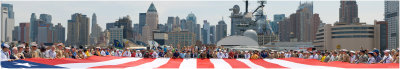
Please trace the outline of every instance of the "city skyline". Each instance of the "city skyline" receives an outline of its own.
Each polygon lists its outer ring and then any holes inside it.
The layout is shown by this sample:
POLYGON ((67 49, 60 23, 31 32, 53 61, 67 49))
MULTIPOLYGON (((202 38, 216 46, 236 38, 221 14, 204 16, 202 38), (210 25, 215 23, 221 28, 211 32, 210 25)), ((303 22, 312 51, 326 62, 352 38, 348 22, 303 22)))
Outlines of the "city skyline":
POLYGON ((26 0, 1 0, 0 36, 1 47, 0 59, 2 64, 0 68, 129 68, 181 68, 185 69, 208 68, 222 69, 233 68, 317 68, 325 69, 350 68, 399 68, 399 29, 399 0, 230 0, 187 0, 118 0, 114 1, 108 0, 57 0, 53 1, 47 0, 36 0, 32 1, 26 0))
MULTIPOLYGON (((55 1, 48 1, 40 2, 36 1, 30 2, 8 1, 4 1, 1 3, 8 3, 14 5, 15 18, 15 23, 29 22, 30 16, 31 13, 42 14, 49 14, 53 16, 52 24, 60 23, 64 26, 67 26, 67 21, 70 15, 74 13, 81 13, 86 15, 91 16, 91 14, 96 13, 98 21, 97 22, 104 30, 107 23, 112 22, 127 15, 131 17, 133 24, 139 24, 139 13, 144 13, 150 5, 151 1, 129 1, 125 2, 118 1, 114 2, 94 1, 69 1, 65 2, 55 1), (62 8, 56 8, 58 7, 64 7, 62 8), (103 9, 108 8, 110 9, 103 9)), ((188 1, 156 1, 152 3, 154 3, 159 15, 159 24, 166 24, 169 16, 177 16, 181 18, 185 18, 189 13, 194 13, 197 18, 197 23, 201 25, 204 24, 200 21, 206 20, 210 22, 210 25, 217 25, 220 20, 224 19, 228 26, 228 33, 230 33, 230 20, 229 16, 231 12, 228 9, 237 4, 241 7, 240 11, 244 12, 244 1, 200 1, 196 2, 188 1)), ((384 1, 356 1, 359 6, 359 14, 360 22, 365 22, 368 24, 373 24, 375 19, 380 21, 384 19, 384 1)), ((314 13, 320 14, 321 19, 323 23, 332 24, 337 21, 339 21, 339 14, 340 1, 313 1, 314 7, 314 13)), ((295 13, 300 1, 268 1, 266 5, 266 10, 264 13, 267 15, 267 19, 273 21, 273 14, 285 14, 287 18, 291 13, 295 13), (282 11, 281 8, 288 8, 282 11)), ((255 9, 257 5, 260 5, 255 1, 250 1, 249 10, 251 11, 255 9)))

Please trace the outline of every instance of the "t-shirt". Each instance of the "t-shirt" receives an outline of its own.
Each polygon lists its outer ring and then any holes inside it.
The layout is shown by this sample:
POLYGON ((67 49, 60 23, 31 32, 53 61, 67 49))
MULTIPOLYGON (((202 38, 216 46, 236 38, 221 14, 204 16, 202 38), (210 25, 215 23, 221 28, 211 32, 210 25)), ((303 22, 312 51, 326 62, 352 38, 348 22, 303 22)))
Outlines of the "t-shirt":
POLYGON ((1 51, 0 55, 1 61, 8 61, 10 58, 10 54, 9 56, 8 52, 3 52, 1 49, 0 51, 1 51))
POLYGON ((370 59, 369 57, 367 62, 368 64, 375 63, 375 61, 376 61, 374 57, 370 57, 370 59))

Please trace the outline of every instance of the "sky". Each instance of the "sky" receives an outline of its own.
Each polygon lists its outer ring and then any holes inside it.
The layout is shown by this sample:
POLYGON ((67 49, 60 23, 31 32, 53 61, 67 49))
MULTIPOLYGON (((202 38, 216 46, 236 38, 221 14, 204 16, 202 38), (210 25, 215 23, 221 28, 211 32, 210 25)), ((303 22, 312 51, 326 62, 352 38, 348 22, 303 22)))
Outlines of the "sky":
MULTIPOLYGON (((181 18, 185 18, 190 13, 194 13, 197 18, 197 23, 203 25, 203 20, 207 20, 211 25, 216 25, 218 21, 223 20, 227 23, 228 27, 228 33, 230 33, 230 19, 229 17, 232 12, 228 10, 235 5, 240 5, 240 11, 244 12, 245 5, 244 0, 234 0, 230 1, 3 1, 0 3, 6 3, 13 4, 14 8, 15 18, 15 23, 29 22, 31 13, 36 13, 37 19, 39 16, 39 14, 48 14, 52 15, 52 23, 55 24, 60 23, 67 28, 67 20, 71 19, 71 15, 75 13, 81 13, 88 16, 91 20, 93 12, 97 14, 97 22, 104 30, 106 26, 106 23, 114 22, 121 17, 129 15, 134 25, 139 23, 139 13, 145 13, 149 7, 151 3, 154 3, 158 13, 159 17, 159 23, 163 24, 167 23, 167 18, 170 16, 177 16, 181 18)), ((359 13, 360 22, 364 22, 368 24, 373 24, 374 20, 382 21, 384 18, 384 1, 357 1, 359 13)), ((339 20, 339 12, 340 2, 337 0, 330 0, 328 1, 313 1, 314 9, 314 13, 318 13, 323 23, 332 24, 339 20)), ((296 11, 299 5, 300 1, 299 0, 281 1, 267 1, 266 7, 264 7, 264 14, 266 14, 268 20, 273 20, 273 14, 283 14, 287 17, 296 11)), ((255 1, 249 1, 249 10, 252 11, 260 4, 255 1)))

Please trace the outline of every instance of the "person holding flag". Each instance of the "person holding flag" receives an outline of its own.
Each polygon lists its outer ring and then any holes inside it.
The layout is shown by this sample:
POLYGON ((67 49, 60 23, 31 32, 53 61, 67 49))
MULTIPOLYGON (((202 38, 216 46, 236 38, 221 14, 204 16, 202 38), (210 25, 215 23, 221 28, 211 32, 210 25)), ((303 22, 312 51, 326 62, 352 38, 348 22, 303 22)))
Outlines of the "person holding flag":
POLYGON ((10 54, 7 52, 11 51, 9 49, 10 46, 7 44, 3 44, 5 43, 1 44, 1 48, 2 48, 0 51, 1 51, 0 55, 1 61, 12 61, 14 60, 10 59, 10 54))

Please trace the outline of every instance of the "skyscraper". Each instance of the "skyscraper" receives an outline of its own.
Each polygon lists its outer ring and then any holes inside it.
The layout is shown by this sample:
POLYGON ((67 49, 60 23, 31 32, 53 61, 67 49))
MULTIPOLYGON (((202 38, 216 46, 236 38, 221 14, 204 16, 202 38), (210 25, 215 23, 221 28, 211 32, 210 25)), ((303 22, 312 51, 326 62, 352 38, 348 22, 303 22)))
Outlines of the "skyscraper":
POLYGON ((97 25, 97 17, 95 13, 93 13, 92 17, 92 34, 94 30, 93 29, 97 29, 93 26, 97 25))
POLYGON ((374 24, 375 24, 374 31, 375 29, 374 34, 375 32, 374 37, 375 42, 374 45, 379 47, 377 48, 382 51, 387 50, 388 48, 388 41, 389 43, 388 38, 388 23, 385 21, 376 21, 375 19, 374 24))
POLYGON ((97 41, 99 40, 101 33, 101 29, 102 31, 101 27, 97 24, 97 17, 95 13, 93 13, 92 18, 91 30, 90 39, 90 44, 97 44, 97 41))
POLYGON ((209 28, 210 32, 210 36, 209 34, 210 38, 210 44, 216 44, 216 27, 217 26, 214 25, 210 26, 210 30, 209 28))
POLYGON ((285 14, 274 14, 274 21, 278 22, 284 19, 285 18, 285 14))
MULTIPOLYGON (((284 20, 277 22, 280 24, 278 24, 280 28, 278 31, 279 31, 278 36, 279 34, 279 41, 284 42, 288 42, 290 39, 289 35, 291 34, 289 33, 293 33, 292 28, 294 27, 291 27, 290 19, 289 18, 285 18, 284 20)), ((293 15, 292 13, 291 17, 293 15)))
POLYGON ((133 32, 135 33, 139 33, 139 24, 133 24, 133 32))
MULTIPOLYGON (((38 34, 40 34, 39 31, 39 27, 42 25, 46 25, 46 22, 40 19, 36 19, 34 22, 36 26, 35 25, 34 31, 36 31, 35 35, 34 33, 35 36, 31 36, 31 37, 35 37, 34 41, 33 39, 30 39, 34 42, 38 42, 40 37, 38 36, 42 36, 38 34)), ((50 25, 49 27, 51 27, 50 25)))
POLYGON ((59 24, 55 25, 53 34, 54 36, 53 40, 54 39, 53 41, 57 43, 65 43, 65 27, 62 26, 61 23, 57 23, 59 24))
POLYGON ((146 42, 150 40, 152 40, 153 36, 148 36, 152 34, 152 32, 151 28, 147 25, 145 25, 145 27, 144 25, 142 29, 143 33, 142 31, 142 37, 140 37, 140 38, 142 42, 146 42))
POLYGON ((12 36, 12 41, 21 41, 19 40, 20 38, 21 33, 20 35, 20 33, 21 31, 19 26, 15 26, 13 31, 12 32, 13 38, 12 36))
POLYGON ((220 20, 216 26, 216 42, 217 42, 223 38, 227 36, 227 27, 226 23, 222 20, 221 21, 220 20))
POLYGON ((53 30, 51 29, 52 25, 52 24, 47 23, 44 21, 42 21, 42 25, 41 23, 38 27, 38 37, 37 35, 38 38, 37 43, 39 44, 48 43, 52 43, 53 41, 53 30))
POLYGON ((181 20, 182 22, 183 27, 182 28, 183 30, 187 30, 189 32, 193 32, 194 34, 194 30, 195 26, 193 25, 195 25, 193 21, 194 20, 181 20))
POLYGON ((194 32, 196 35, 196 40, 201 40, 201 29, 200 24, 195 24, 194 28, 194 32))
POLYGON ((180 26, 181 30, 184 30, 188 31, 186 28, 186 23, 187 25, 186 20, 187 19, 182 19, 178 22, 180 22, 180 26))
POLYGON ((204 22, 201 34, 202 34, 202 40, 203 44, 210 44, 211 43, 210 40, 210 24, 211 23, 207 22, 207 20, 204 20, 204 22))
POLYGON ((132 42, 140 41, 141 34, 139 33, 140 29, 139 28, 139 24, 134 24, 133 27, 133 31, 132 29, 133 34, 132 37, 133 35, 133 39, 134 41, 132 42))
POLYGON ((175 22, 179 22, 175 20, 177 19, 174 17, 168 17, 167 24, 166 25, 168 29, 167 28, 167 32, 171 32, 173 28, 173 25, 177 23, 175 22))
POLYGON ((283 20, 279 22, 278 21, 279 25, 279 40, 282 42, 297 41, 298 41, 300 37, 300 27, 301 29, 300 22, 300 13, 296 13, 298 12, 292 14, 287 18, 286 18, 283 20))
POLYGON ((358 12, 358 6, 355 0, 342 0, 340 1, 339 16, 339 22, 342 23, 350 24, 359 23, 358 12))
POLYGON ((315 37, 315 33, 313 31, 317 29, 313 29, 313 2, 304 2, 306 3, 301 3, 296 13, 299 13, 300 19, 300 41, 305 42, 310 42, 314 39, 312 38, 315 37))
POLYGON ((181 31, 181 24, 180 19, 177 15, 175 18, 176 23, 175 21, 175 25, 174 23, 173 25, 172 28, 173 26, 172 31, 181 31))
POLYGON ((91 26, 92 24, 91 29, 91 37, 95 38, 99 38, 101 33, 101 29, 99 25, 97 23, 97 17, 95 13, 93 13, 92 18, 92 22, 91 26))
POLYGON ((33 13, 31 14, 30 23, 31 21, 30 28, 30 41, 33 42, 37 42, 39 40, 39 36, 42 36, 40 35, 39 34, 39 27, 40 25, 49 24, 49 29, 52 29, 53 25, 51 22, 52 18, 50 14, 40 14, 39 19, 37 19, 35 13, 33 13))
POLYGON ((195 24, 197 24, 197 19, 194 13, 192 13, 188 14, 188 16, 186 18, 187 21, 191 21, 195 24))
POLYGON ((399 1, 397 0, 389 0, 385 1, 385 16, 384 20, 388 23, 388 49, 395 49, 399 47, 399 1))
POLYGON ((44 21, 46 23, 51 24, 52 18, 52 16, 48 14, 40 14, 40 19, 44 21))
POLYGON ((65 44, 73 46, 88 45, 89 39, 89 25, 90 27, 89 21, 89 17, 88 19, 87 15, 84 15, 80 13, 76 13, 72 15, 71 14, 71 18, 72 19, 68 20, 68 28, 67 39, 67 43, 65 44))
POLYGON ((146 13, 139 13, 139 33, 142 34, 142 29, 144 25, 145 27, 146 21, 146 13))
POLYGON ((20 28, 20 34, 22 34, 18 37, 20 37, 20 41, 23 42, 30 42, 30 36, 29 38, 30 34, 29 35, 30 31, 30 23, 21 23, 19 24, 20 28))
POLYGON ((195 25, 197 24, 197 20, 195 14, 191 13, 187 15, 189 16, 186 17, 187 24, 185 28, 186 29, 190 32, 194 32, 195 25))
POLYGON ((146 16, 146 24, 149 25, 152 30, 156 30, 157 29, 158 21, 159 23, 158 18, 158 14, 156 9, 153 3, 151 3, 151 4, 147 11, 146 16))
POLYGON ((274 14, 274 21, 269 23, 271 24, 270 25, 272 29, 276 35, 278 34, 279 30, 278 22, 284 20, 285 18, 285 14, 274 14))
POLYGON ((187 31, 192 32, 196 35, 196 39, 194 40, 201 40, 201 34, 200 36, 201 28, 199 24, 197 27, 197 18, 194 13, 190 13, 186 18, 185 28, 183 29, 189 30, 187 31))
POLYGON ((144 26, 148 26, 148 29, 146 30, 142 29, 142 33, 147 32, 145 33, 147 33, 147 35, 143 35, 143 33, 142 35, 145 40, 144 41, 152 40, 152 36, 153 36, 152 32, 153 30, 157 30, 158 29, 158 25, 157 27, 159 21, 158 20, 158 14, 156 9, 153 3, 152 2, 146 13, 146 25, 144 26))
POLYGON ((160 32, 168 32, 169 28, 170 27, 166 26, 168 24, 158 24, 159 33, 160 32))
POLYGON ((8 4, 2 3, 1 10, 1 42, 11 42, 12 40, 12 36, 13 38, 12 32, 14 29, 14 17, 13 6, 12 4, 8 4))
POLYGON ((30 23, 31 23, 30 26, 30 35, 29 33, 30 37, 30 40, 28 41, 33 42, 37 40, 37 35, 38 31, 37 33, 38 23, 36 23, 37 18, 36 17, 35 13, 33 13, 31 14, 30 23))
POLYGON ((115 23, 106 23, 106 30, 110 30, 108 29, 113 28, 115 27, 115 23))
POLYGON ((123 29, 123 38, 129 40, 133 40, 133 35, 132 37, 133 32, 132 27, 133 29, 132 24, 132 22, 129 16, 130 15, 123 17, 122 19, 118 19, 118 21, 116 21, 114 26, 119 27, 123 27, 124 31, 123 29))
POLYGON ((310 38, 312 39, 310 40, 315 40, 316 38, 316 34, 318 31, 318 27, 319 29, 320 25, 322 22, 320 19, 319 14, 315 13, 313 16, 313 21, 311 22, 314 22, 310 25, 312 25, 311 28, 311 33, 312 33, 310 38))

